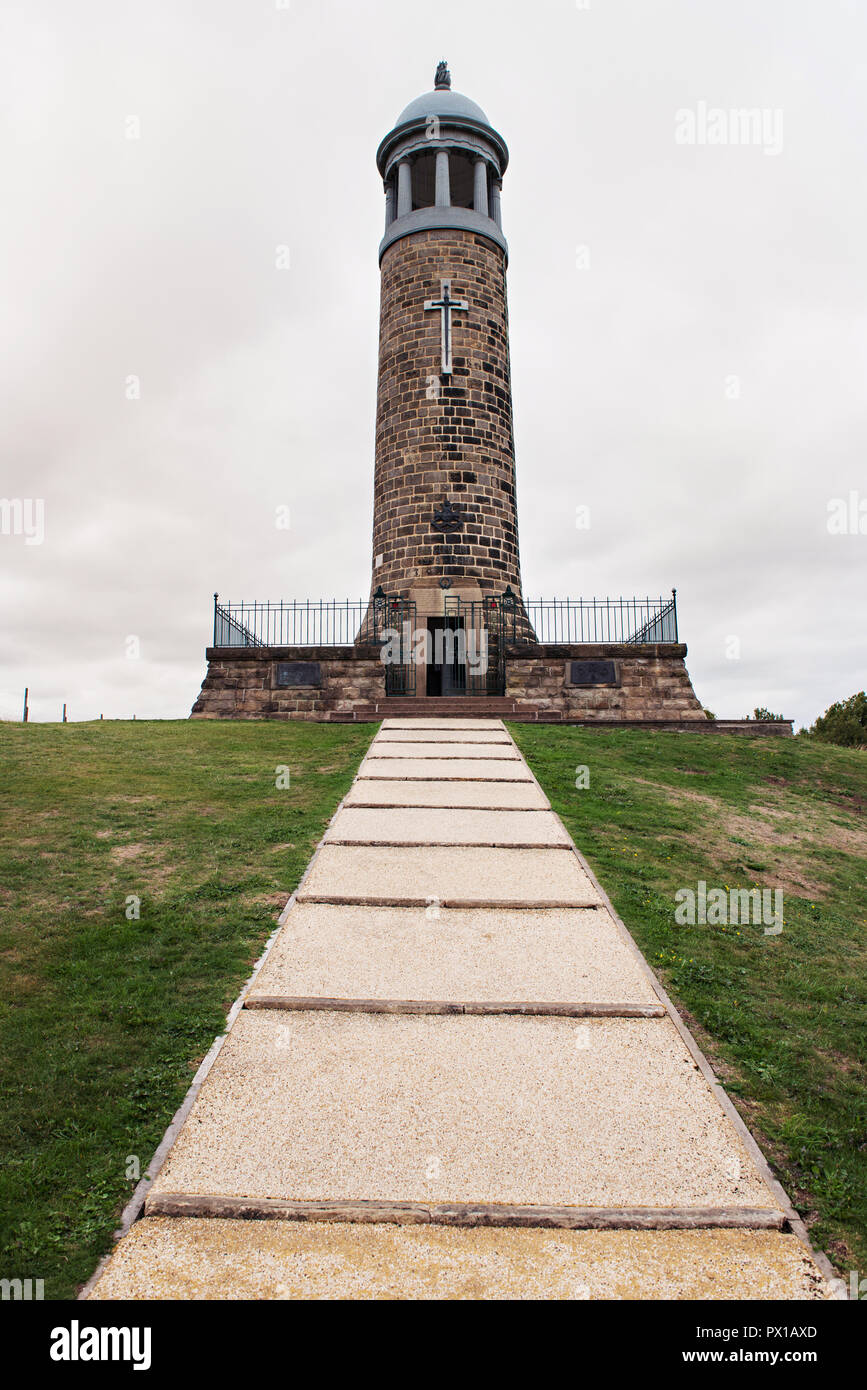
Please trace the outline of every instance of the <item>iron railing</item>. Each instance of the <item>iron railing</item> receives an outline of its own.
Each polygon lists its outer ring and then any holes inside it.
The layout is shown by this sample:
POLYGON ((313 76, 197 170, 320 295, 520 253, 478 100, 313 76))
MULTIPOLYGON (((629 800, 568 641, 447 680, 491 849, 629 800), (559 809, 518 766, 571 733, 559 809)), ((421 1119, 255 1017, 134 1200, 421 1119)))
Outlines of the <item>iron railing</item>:
POLYGON ((512 626, 510 641, 534 640, 527 636, 527 623, 532 630, 537 642, 548 644, 588 644, 621 643, 629 644, 676 643, 678 639, 676 591, 672 590, 671 598, 661 597, 575 600, 567 599, 538 600, 524 599, 525 623, 522 628, 519 609, 512 605, 510 621, 512 626))
MULTIPOLYGON (((214 647, 251 647, 334 646, 383 642, 387 630, 401 626, 407 617, 405 600, 385 595, 380 588, 371 600, 251 602, 222 602, 214 595, 214 647)), ((508 587, 503 595, 485 600, 487 626, 494 620, 505 641, 577 645, 607 643, 648 644, 678 642, 676 591, 668 598, 520 600, 508 587)))
POLYGON ((386 595, 380 587, 370 600, 319 600, 267 602, 227 602, 214 595, 214 647, 239 647, 350 646, 355 643, 380 644, 397 629, 403 632, 411 615, 414 628, 415 605, 400 597, 386 595))
POLYGON ((214 647, 289 646, 350 646, 359 638, 367 616, 369 606, 366 600, 324 601, 236 602, 222 601, 214 594, 214 634, 213 643, 214 647))

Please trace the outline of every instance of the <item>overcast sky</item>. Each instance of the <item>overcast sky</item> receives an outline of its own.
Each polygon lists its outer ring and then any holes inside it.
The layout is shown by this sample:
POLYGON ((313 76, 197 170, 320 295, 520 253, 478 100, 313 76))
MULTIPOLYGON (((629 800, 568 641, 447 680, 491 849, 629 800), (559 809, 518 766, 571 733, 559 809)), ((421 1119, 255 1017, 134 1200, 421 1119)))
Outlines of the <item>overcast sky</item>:
POLYGON ((480 103, 512 152, 504 185, 522 568, 528 597, 645 595, 677 588, 681 631, 697 696, 720 716, 741 717, 760 704, 803 722, 867 684, 864 608, 867 564, 865 208, 867 5, 845 0, 443 0, 423 6, 400 0, 147 0, 43 0, 39 5, 3 0, 0 40, 0 136, 3 174, 1 498, 44 501, 44 539, 0 533, 0 717, 19 718, 26 684, 34 719, 113 717, 185 717, 200 690, 215 590, 232 599, 364 597, 369 581, 382 191, 373 156, 405 104, 431 87, 437 60, 448 58, 455 88, 480 103), (706 112, 764 112, 759 138, 736 144, 737 127, 706 112), (863 533, 837 534, 829 503, 864 503, 863 533), (290 507, 290 530, 275 527, 277 507, 290 507), (589 507, 590 528, 576 527, 576 508, 589 507))

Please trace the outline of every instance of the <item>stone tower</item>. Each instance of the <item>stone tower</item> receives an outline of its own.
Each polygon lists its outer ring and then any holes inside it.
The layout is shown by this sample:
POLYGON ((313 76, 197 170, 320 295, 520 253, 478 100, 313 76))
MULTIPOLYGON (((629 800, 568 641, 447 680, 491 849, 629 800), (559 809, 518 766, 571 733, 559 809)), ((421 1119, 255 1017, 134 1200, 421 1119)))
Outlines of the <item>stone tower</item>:
POLYGON ((381 298, 371 590, 414 602, 419 619, 443 613, 447 598, 477 601, 510 589, 521 597, 506 293, 507 244, 501 226, 501 186, 509 155, 505 144, 476 103, 454 91, 444 61, 437 69, 434 89, 408 104, 380 145, 376 157, 385 192, 385 233, 380 246, 381 298))
POLYGON ((533 720, 712 728, 692 689, 678 637, 675 598, 555 600, 524 605, 519 558, 506 291, 507 246, 501 223, 501 187, 508 160, 506 145, 477 104, 453 91, 445 62, 437 68, 434 89, 407 105, 378 148, 377 162, 385 193, 385 232, 380 245, 381 297, 371 589, 367 601, 343 604, 327 601, 231 602, 214 594, 214 644, 207 649, 208 671, 192 717, 369 720, 391 713, 495 714, 533 720))

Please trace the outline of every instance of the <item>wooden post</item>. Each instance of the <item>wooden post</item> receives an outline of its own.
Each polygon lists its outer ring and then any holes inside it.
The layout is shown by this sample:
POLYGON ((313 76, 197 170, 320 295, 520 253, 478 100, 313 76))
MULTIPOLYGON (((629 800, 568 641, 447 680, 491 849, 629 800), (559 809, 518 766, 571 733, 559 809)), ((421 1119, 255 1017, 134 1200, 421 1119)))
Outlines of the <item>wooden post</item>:
POLYGON ((24 699, 23 722, 28 722, 29 714, 28 698, 29 692, 29 688, 25 688, 24 699))
POLYGON ((63 707, 62 720, 63 724, 67 722, 67 706, 64 701, 63 707))

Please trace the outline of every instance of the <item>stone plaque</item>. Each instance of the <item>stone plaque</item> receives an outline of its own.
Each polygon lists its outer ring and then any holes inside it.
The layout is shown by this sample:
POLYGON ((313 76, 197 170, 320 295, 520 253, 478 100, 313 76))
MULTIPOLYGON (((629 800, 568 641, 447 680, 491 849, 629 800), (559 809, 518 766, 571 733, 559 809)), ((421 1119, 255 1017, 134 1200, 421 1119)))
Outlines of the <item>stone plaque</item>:
POLYGON ((570 662, 570 683, 576 685, 618 685, 616 666, 614 660, 579 660, 570 662))
POLYGON ((298 686, 315 687, 321 687, 321 668, 319 662, 312 661, 308 662, 286 662, 276 663, 275 676, 275 685, 279 688, 298 686))

